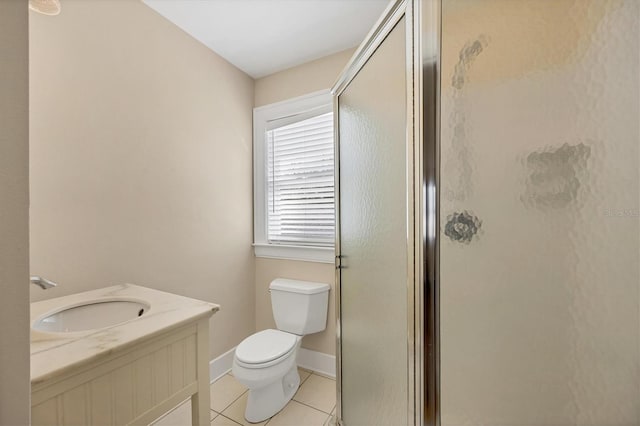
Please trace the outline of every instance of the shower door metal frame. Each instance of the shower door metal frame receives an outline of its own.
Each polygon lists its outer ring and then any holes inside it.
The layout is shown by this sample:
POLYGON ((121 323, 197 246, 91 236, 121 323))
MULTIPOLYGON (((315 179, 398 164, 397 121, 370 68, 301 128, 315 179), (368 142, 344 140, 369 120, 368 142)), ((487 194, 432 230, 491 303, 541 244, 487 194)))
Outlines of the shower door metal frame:
POLYGON ((419 288, 421 305, 420 332, 422 339, 421 352, 422 407, 422 424, 432 426, 440 426, 440 316, 439 293, 440 284, 439 265, 439 240, 440 218, 439 208, 440 180, 440 114, 441 44, 442 40, 441 25, 442 0, 415 0, 419 5, 416 12, 415 29, 416 47, 414 51, 416 77, 416 113, 415 117, 416 139, 422 143, 416 144, 416 157, 420 166, 416 176, 416 188, 420 194, 419 201, 416 205, 416 216, 421 222, 416 237, 416 244, 421 250, 420 276, 415 285, 419 288))
POLYGON ((332 88, 334 113, 336 219, 335 263, 336 269, 336 380, 337 390, 336 423, 342 426, 342 330, 340 222, 340 185, 339 97, 400 20, 405 16, 406 32, 406 157, 407 277, 407 343, 408 423, 416 425, 439 425, 439 357, 438 314, 438 217, 439 135, 438 123, 439 101, 440 37, 440 0, 396 0, 391 2, 351 59, 332 88), (431 37, 426 37, 426 29, 430 29, 431 37), (432 125, 425 130, 426 123, 432 125))

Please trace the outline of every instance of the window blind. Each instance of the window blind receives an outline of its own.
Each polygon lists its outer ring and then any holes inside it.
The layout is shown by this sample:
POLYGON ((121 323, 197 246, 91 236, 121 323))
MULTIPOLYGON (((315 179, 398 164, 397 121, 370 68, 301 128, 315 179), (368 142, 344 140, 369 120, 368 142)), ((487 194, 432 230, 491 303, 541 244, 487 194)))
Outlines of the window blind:
POLYGON ((335 225, 334 182, 333 114, 329 112, 269 130, 266 135, 267 148, 267 238, 270 244, 283 244, 325 246, 333 246, 335 241, 334 232, 335 225))

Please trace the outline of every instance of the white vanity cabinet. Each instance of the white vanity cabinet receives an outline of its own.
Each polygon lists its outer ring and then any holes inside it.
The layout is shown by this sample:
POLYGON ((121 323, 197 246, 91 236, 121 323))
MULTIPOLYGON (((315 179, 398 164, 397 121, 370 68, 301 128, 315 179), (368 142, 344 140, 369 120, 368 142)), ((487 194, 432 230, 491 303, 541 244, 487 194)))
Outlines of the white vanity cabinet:
POLYGON ((91 298, 118 295, 145 300, 150 306, 150 310, 139 318, 104 329, 82 333, 32 333, 32 425, 148 425, 187 398, 191 398, 193 425, 204 425, 210 422, 209 395, 209 319, 219 306, 138 286, 124 285, 32 304, 32 324, 45 313, 54 310, 55 300, 60 307, 70 302, 77 303, 78 296, 91 298))

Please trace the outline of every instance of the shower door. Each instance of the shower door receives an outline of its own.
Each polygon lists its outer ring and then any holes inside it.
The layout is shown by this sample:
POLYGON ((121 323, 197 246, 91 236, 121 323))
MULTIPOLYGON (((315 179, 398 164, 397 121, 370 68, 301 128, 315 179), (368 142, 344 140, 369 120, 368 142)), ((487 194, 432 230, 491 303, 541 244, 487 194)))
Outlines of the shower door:
POLYGON ((338 280, 340 292, 339 327, 339 393, 338 414, 344 425, 400 425, 413 424, 413 352, 411 339, 413 335, 413 225, 412 164, 413 140, 410 130, 412 85, 411 74, 411 34, 406 2, 398 2, 395 9, 389 9, 383 24, 355 56, 355 60, 334 91, 337 95, 336 101, 338 140, 339 254, 338 280))
POLYGON ((440 295, 441 425, 640 425, 639 158, 639 1, 633 0, 442 0, 440 215, 440 295))

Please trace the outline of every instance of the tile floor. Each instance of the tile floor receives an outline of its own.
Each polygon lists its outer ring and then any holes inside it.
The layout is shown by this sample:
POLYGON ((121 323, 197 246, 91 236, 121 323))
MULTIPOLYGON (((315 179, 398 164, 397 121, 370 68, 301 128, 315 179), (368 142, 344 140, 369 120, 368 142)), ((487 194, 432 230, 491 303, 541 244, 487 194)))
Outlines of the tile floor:
MULTIPOLYGON (((297 392, 285 408, 271 418, 255 425, 284 426, 319 426, 328 425, 335 408, 336 397, 334 380, 309 371, 299 368, 301 384, 297 392)), ((229 373, 223 376, 211 385, 211 426, 225 426, 252 425, 243 418, 248 394, 248 390, 229 373)), ((186 426, 191 425, 191 414, 190 401, 186 402, 156 422, 154 426, 186 426)))

